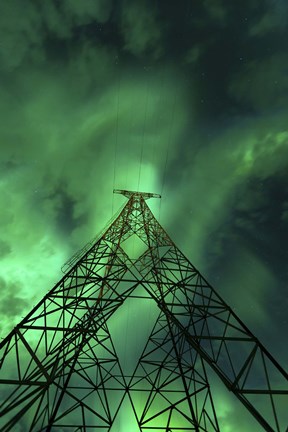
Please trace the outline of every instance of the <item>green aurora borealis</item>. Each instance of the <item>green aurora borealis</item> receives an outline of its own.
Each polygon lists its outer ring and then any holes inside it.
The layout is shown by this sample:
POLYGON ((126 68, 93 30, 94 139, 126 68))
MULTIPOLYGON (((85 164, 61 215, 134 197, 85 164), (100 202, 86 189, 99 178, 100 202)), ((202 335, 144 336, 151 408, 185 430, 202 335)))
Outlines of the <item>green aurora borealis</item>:
MULTIPOLYGON (((178 246, 286 369, 288 361, 287 340, 288 322, 287 318, 288 164, 288 2, 283 0, 204 0, 200 1, 142 0, 10 0, 0 5, 0 108, 1 116, 0 139, 1 152, 0 271, 1 338, 36 304, 61 276, 61 266, 73 253, 101 231, 124 201, 124 197, 112 194, 113 187, 163 193, 162 200, 147 201, 153 212, 178 246)), ((252 418, 217 380, 213 391, 222 432, 260 431, 252 418)))

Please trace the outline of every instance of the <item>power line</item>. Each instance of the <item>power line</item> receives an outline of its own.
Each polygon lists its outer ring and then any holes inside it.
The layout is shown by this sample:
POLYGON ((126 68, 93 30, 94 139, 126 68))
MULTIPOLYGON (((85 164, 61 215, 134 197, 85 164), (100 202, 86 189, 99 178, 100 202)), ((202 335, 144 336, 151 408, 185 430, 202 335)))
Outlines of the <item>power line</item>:
POLYGON ((148 102, 148 79, 147 77, 146 86, 146 95, 145 108, 144 121, 142 133, 141 148, 140 159, 140 163, 138 181, 138 185, 137 189, 139 192, 139 187, 141 175, 142 161, 143 157, 144 141, 144 136, 146 129, 147 110, 148 102))
MULTIPOLYGON (((116 177, 117 154, 118 152, 118 142, 119 122, 119 103, 120 83, 120 71, 118 67, 118 76, 117 95, 117 106, 116 125, 116 133, 114 149, 114 166, 113 185, 113 190, 115 189, 116 177)), ((112 217, 114 213, 114 194, 111 195, 113 195, 112 202, 112 217)), ((118 63, 119 62, 115 63, 118 64, 118 63)))
POLYGON ((162 184, 161 191, 161 197, 163 194, 164 186, 166 179, 166 174, 169 156, 170 149, 171 145, 171 137, 172 131, 174 124, 175 115, 176 101, 176 93, 174 96, 174 101, 172 111, 171 121, 169 126, 169 130, 168 145, 166 151, 166 155, 164 168, 162 184))
POLYGON ((160 222, 161 212, 161 207, 162 205, 164 188, 166 180, 167 165, 168 165, 169 156, 171 144, 171 136, 174 125, 175 116, 176 100, 176 90, 174 94, 174 99, 171 117, 171 121, 169 123, 168 147, 167 145, 166 149, 166 154, 164 167, 162 183, 161 192, 161 198, 159 206, 159 220, 160 222))

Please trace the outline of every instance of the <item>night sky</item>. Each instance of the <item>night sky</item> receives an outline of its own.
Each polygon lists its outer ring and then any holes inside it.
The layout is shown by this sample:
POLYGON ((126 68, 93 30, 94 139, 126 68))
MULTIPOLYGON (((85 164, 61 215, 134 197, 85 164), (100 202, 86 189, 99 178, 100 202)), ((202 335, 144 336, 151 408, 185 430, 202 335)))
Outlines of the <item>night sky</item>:
MULTIPOLYGON (((7 334, 61 277, 61 267, 72 254, 99 233, 126 199, 112 194, 113 188, 162 193, 162 200, 147 201, 156 216, 177 245, 217 290, 286 370, 288 362, 287 336, 288 326, 287 260, 288 254, 288 0, 181 0, 177 2, 169 0, 10 0, 1 2, 0 11, 0 189, 1 208, 0 215, 0 290, 1 338, 7 334)), ((249 414, 219 385, 218 416, 223 432, 258 430, 249 414)))

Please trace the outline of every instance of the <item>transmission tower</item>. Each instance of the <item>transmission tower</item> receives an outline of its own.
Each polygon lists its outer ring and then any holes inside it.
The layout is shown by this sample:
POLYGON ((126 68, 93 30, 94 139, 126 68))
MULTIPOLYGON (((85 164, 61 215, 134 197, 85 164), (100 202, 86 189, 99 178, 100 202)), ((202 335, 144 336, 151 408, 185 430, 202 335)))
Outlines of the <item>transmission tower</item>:
POLYGON ((119 420, 121 408, 128 405, 138 431, 220 431, 205 367, 215 372, 225 385, 242 403, 266 431, 286 432, 288 413, 288 375, 271 355, 177 247, 154 217, 146 202, 147 198, 160 197, 154 194, 117 190, 129 199, 105 231, 67 263, 64 276, 0 344, 1 351, 0 396, 0 428, 1 432, 14 431, 64 431, 112 431, 119 420), (136 364, 132 372, 127 372, 119 360, 115 342, 112 338, 111 323, 117 324, 117 314, 132 297, 140 302, 152 302, 159 313, 136 364), (145 251, 136 259, 131 259, 125 251, 125 242, 135 236, 145 244, 145 251))

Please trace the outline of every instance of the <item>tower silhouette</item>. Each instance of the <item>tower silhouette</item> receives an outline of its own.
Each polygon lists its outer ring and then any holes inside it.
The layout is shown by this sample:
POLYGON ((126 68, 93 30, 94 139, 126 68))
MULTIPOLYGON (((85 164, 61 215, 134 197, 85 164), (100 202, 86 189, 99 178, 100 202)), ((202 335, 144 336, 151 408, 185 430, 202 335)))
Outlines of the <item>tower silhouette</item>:
POLYGON ((161 197, 155 194, 116 190, 127 197, 128 201, 120 210, 110 225, 99 237, 85 247, 66 264, 64 276, 1 343, 0 406, 0 428, 2 432, 11 431, 114 431, 119 423, 121 408, 129 406, 129 422, 133 416, 134 431, 220 431, 205 367, 217 374, 226 386, 245 406, 266 431, 286 432, 288 413, 288 375, 178 248, 154 217, 146 202, 148 198, 161 197), (118 313, 130 299, 155 305, 158 314, 143 347, 135 365, 124 367, 120 360, 111 328, 118 327, 118 313), (127 242, 136 236, 145 246, 144 252, 136 259, 125 252, 127 242))

